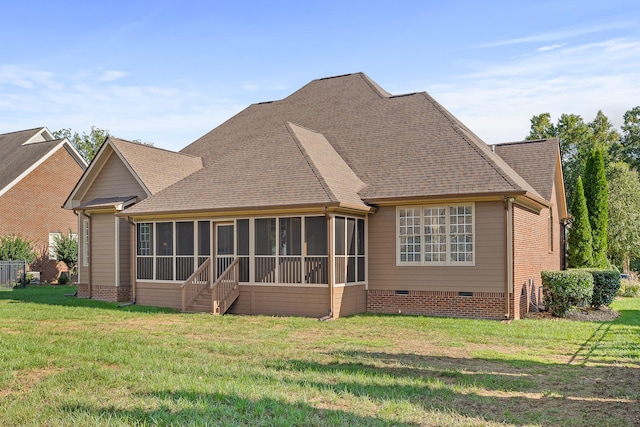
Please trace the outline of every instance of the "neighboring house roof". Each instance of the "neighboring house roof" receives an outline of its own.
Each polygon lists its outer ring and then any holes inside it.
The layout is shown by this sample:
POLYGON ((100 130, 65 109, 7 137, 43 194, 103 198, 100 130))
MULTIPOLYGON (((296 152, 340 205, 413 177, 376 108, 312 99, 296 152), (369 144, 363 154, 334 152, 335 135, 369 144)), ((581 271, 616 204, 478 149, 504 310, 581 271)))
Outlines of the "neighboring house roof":
POLYGON ((390 95, 362 73, 315 80, 282 100, 252 105, 183 149, 182 153, 202 157, 203 169, 125 211, 131 214, 174 211, 194 211, 273 206, 292 206, 336 203, 364 207, 368 203, 407 198, 452 197, 493 194, 524 194, 540 203, 546 202, 537 191, 481 140, 425 92, 396 96, 390 95))
POLYGON ((68 209, 77 209, 95 207, 92 203, 96 201, 107 200, 112 206, 122 200, 127 201, 134 197, 129 195, 116 196, 105 199, 97 199, 79 204, 92 183, 96 178, 111 155, 115 155, 120 159, 148 196, 155 194, 198 170, 203 166, 200 158, 190 155, 167 150, 108 136, 91 163, 70 194, 63 206, 68 209))
POLYGON ((516 142, 504 143, 495 145, 495 152, 507 162, 522 177, 534 187, 540 195, 547 200, 551 200, 554 181, 554 173, 541 173, 541 171, 555 171, 559 155, 559 141, 556 137, 550 139, 531 140, 516 142))
POLYGON ((87 167, 86 163, 67 139, 55 139, 51 133, 44 127, 4 134, 0 134, 0 195, 5 193, 48 158, 60 149, 66 149, 70 154, 83 169, 87 167))

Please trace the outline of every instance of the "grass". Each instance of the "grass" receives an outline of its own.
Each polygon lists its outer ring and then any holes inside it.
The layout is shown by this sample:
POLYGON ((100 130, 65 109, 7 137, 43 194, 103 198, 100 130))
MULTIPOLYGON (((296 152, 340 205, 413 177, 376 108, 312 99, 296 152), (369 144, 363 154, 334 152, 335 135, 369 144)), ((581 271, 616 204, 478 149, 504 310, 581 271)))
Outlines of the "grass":
POLYGON ((620 299, 613 304, 622 316, 612 323, 576 322, 564 320, 520 320, 509 324, 491 321, 403 316, 360 315, 323 323, 313 319, 236 316, 185 315, 169 310, 98 302, 65 297, 74 288, 41 286, 0 292, 0 426, 157 426, 261 425, 266 426, 405 426, 428 425, 453 426, 531 426, 640 425, 640 298, 620 299))

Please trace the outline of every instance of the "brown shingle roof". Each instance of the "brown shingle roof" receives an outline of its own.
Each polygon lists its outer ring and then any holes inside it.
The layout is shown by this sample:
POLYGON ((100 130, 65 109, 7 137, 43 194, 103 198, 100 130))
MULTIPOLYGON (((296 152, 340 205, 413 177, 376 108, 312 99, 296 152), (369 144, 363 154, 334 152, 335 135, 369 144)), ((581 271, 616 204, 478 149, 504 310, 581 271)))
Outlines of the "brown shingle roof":
POLYGON ((559 153, 559 141, 556 137, 550 139, 532 140, 499 144, 495 145, 495 152, 501 157, 522 177, 535 188, 540 195, 546 200, 550 201, 554 182, 554 173, 559 153))
POLYGON ((252 105, 183 149, 182 153, 202 157, 204 169, 131 208, 131 212, 215 209, 296 205, 303 203, 353 202, 355 186, 361 200, 372 202, 382 199, 447 196, 451 197, 473 194, 503 194, 526 193, 539 197, 534 189, 482 141, 425 92, 392 97, 362 73, 314 80, 282 100, 252 105), (338 154, 345 164, 332 169, 336 158, 338 154), (334 160, 322 162, 323 155, 333 156, 334 160), (343 188, 339 185, 346 179, 349 183, 343 188))
POLYGON ((0 191, 4 189, 24 172, 63 142, 61 139, 51 139, 44 136, 40 137, 39 134, 48 134, 43 127, 33 129, 14 132, 0 135, 0 191), (36 142, 25 143, 32 139, 36 142))
POLYGON ((185 177, 198 170, 203 166, 200 158, 185 154, 170 151, 146 145, 132 142, 112 137, 108 138, 117 149, 147 188, 151 194, 155 194, 185 177))

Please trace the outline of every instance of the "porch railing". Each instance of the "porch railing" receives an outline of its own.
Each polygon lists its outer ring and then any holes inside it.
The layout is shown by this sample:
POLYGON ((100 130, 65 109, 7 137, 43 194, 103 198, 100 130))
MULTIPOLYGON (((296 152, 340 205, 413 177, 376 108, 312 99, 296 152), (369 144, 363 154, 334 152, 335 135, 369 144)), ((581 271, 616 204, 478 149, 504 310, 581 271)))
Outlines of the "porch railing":
POLYGON ((190 304, 196 299, 199 294, 211 284, 211 256, 196 269, 196 271, 181 285, 182 299, 182 312, 186 311, 190 304))
POLYGON ((213 314, 223 314, 235 300, 239 294, 239 258, 235 258, 233 262, 226 269, 211 286, 213 314))

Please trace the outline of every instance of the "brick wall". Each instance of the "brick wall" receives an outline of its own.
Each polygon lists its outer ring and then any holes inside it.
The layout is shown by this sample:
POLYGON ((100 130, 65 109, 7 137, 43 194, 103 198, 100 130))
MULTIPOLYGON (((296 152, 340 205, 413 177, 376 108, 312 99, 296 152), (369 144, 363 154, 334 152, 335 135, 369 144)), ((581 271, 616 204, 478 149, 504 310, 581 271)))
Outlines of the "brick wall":
POLYGON ((78 284, 78 298, 90 298, 96 300, 114 302, 122 302, 131 301, 132 297, 132 291, 131 286, 118 286, 120 287, 98 285, 78 284))
POLYGON ((66 270, 65 264, 48 260, 48 238, 50 232, 60 232, 66 234, 70 230, 77 234, 77 218, 73 212, 60 208, 84 171, 65 149, 60 149, 19 182, 0 198, 0 235, 19 235, 33 241, 40 255, 39 259, 30 266, 32 271, 41 271, 41 281, 52 281, 57 279, 60 271, 66 270))
POLYGON ((375 313, 396 314, 400 313, 406 314, 493 319, 504 319, 505 305, 504 293, 473 292, 471 296, 461 296, 458 292, 442 291, 409 291, 405 294, 400 294, 392 290, 367 290, 367 311, 375 313))
POLYGON ((560 242, 561 227, 556 215, 554 215, 552 236, 553 240, 552 250, 550 246, 549 209, 543 209, 539 214, 521 206, 513 205, 513 223, 514 289, 511 307, 511 317, 517 320, 530 310, 530 303, 539 304, 539 289, 541 285, 541 271, 548 270, 559 270, 561 253, 560 242))

